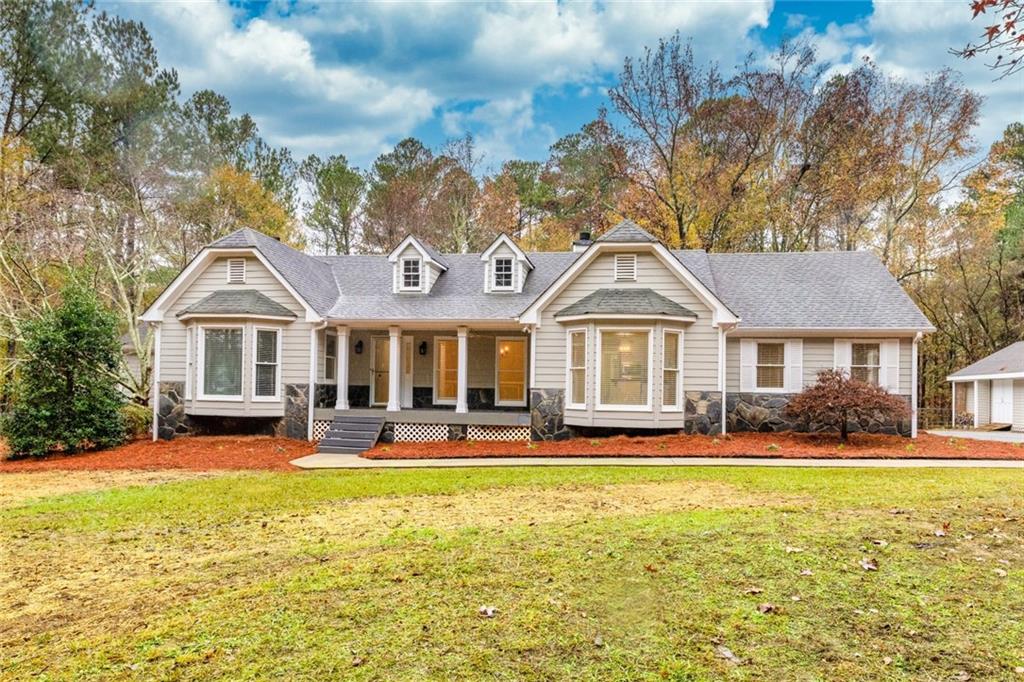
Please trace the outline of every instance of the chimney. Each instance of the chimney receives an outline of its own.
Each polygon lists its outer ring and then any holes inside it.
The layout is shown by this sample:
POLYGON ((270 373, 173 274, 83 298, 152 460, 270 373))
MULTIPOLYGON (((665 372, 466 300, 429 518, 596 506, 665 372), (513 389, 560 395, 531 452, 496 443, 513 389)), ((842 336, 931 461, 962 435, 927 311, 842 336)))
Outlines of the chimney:
POLYGON ((581 252, 586 250, 593 243, 590 232, 586 230, 580 232, 579 237, 572 245, 572 252, 581 252))

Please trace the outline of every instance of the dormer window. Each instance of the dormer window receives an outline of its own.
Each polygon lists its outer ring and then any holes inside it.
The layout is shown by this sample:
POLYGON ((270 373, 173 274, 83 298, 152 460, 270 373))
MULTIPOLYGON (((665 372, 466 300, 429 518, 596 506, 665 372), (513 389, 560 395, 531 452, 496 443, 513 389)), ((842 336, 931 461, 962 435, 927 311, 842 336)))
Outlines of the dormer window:
POLYGON ((422 274, 421 270, 422 262, 419 258, 405 258, 401 260, 400 289, 404 291, 417 291, 421 290, 421 284, 422 274))
POLYGON ((512 290, 514 287, 514 260, 510 257, 496 257, 493 262, 493 279, 492 290, 512 290))

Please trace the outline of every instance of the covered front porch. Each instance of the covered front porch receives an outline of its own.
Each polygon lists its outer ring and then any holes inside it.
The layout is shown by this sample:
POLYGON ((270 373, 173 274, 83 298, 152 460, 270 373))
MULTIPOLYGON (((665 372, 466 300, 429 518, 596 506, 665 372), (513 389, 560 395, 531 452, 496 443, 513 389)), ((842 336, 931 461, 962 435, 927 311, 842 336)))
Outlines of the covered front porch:
POLYGON ((426 435, 428 431, 466 438, 471 429, 477 435, 499 433, 504 426, 514 428, 516 434, 529 427, 529 374, 530 338, 522 329, 497 326, 479 329, 464 325, 446 328, 393 325, 382 328, 348 325, 332 325, 317 334, 317 378, 314 396, 314 439, 327 422, 376 417, 386 424, 383 440, 389 433, 426 435))

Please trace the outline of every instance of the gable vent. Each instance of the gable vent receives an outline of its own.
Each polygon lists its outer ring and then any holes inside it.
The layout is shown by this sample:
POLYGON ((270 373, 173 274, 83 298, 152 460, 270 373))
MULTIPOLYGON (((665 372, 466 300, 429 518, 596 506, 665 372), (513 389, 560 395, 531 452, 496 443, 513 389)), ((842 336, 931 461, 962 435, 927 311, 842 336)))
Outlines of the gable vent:
POLYGON ((636 260, 636 254, 615 254, 614 275, 615 281, 637 281, 636 260))
POLYGON ((246 261, 243 257, 236 259, 228 259, 227 268, 227 283, 232 284, 244 284, 246 276, 246 261))

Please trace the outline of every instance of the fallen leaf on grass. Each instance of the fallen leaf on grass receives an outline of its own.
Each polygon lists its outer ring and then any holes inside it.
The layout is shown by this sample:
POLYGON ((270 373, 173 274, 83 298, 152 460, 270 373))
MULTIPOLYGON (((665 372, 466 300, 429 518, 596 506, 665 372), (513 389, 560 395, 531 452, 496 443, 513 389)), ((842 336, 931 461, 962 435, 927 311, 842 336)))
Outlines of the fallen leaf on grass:
POLYGON ((878 567, 877 560, 873 558, 865 557, 859 561, 859 565, 866 571, 877 571, 878 567))
POLYGON ((796 602, 797 602, 801 601, 801 597, 798 595, 792 595, 791 597, 791 601, 796 602))
POLYGON ((1007 571, 1004 570, 1000 568, 997 568, 992 571, 999 577, 1007 577, 1007 571))
POLYGON ((886 666, 887 665, 891 664, 893 659, 889 656, 885 656, 884 658, 883 656, 883 662, 886 666))
POLYGON ((478 611, 479 615, 483 617, 490 618, 494 618, 496 614, 497 609, 492 606, 481 606, 478 611))
POLYGON ((787 554, 792 553, 800 553, 804 551, 802 548, 800 548, 792 546, 786 546, 785 551, 787 554))
POLYGON ((749 595, 755 595, 763 593, 763 589, 758 587, 750 587, 744 591, 744 594, 749 595))
POLYGON ((774 604, 768 603, 762 603, 757 607, 759 612, 763 614, 775 613, 777 610, 774 604))
POLYGON ((603 643, 603 638, 599 635, 595 637, 593 642, 595 646, 599 648, 603 646, 604 642, 603 643))
POLYGON ((885 547, 889 544, 887 541, 880 539, 876 539, 871 541, 873 542, 872 543, 877 546, 884 548, 885 547))
POLYGON ((933 534, 937 537, 945 537, 946 535, 946 531, 942 529, 936 529, 933 534))
POLYGON ((361 666, 364 662, 364 659, 360 657, 354 657, 351 663, 352 667, 357 667, 361 666))
POLYGON ((813 575, 813 573, 811 569, 804 569, 800 571, 800 575, 803 576, 809 576, 813 575))
POLYGON ((716 652, 719 657, 735 665, 742 665, 743 661, 738 657, 727 647, 723 645, 718 645, 716 648, 716 652))

